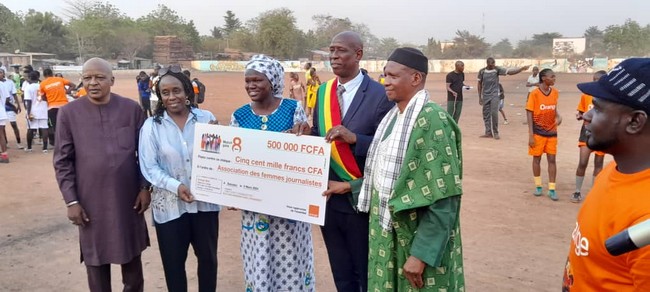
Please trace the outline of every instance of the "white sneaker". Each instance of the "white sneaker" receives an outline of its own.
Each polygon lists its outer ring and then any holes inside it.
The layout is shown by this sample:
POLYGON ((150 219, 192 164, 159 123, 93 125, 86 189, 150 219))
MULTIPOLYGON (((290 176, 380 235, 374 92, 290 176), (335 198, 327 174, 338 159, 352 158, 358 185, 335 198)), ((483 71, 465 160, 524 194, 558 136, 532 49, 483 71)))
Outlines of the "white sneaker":
POLYGON ((25 147, 18 143, 16 145, 17 149, 24 149, 25 147))
POLYGON ((43 150, 43 153, 47 154, 48 152, 48 150, 43 150))
POLYGON ((24 151, 27 152, 31 152, 34 150, 25 148, 24 151))
POLYGON ((508 120, 505 120, 504 123, 504 125, 508 125, 509 124, 508 120))

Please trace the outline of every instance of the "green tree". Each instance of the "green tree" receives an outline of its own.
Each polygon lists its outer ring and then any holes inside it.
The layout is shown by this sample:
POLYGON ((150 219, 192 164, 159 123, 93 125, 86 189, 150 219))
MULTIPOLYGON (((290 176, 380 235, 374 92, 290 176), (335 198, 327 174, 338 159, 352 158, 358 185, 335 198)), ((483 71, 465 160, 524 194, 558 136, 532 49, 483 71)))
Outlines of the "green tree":
POLYGON ((315 31, 313 30, 307 30, 309 31, 303 33, 304 39, 304 45, 306 49, 306 50, 323 49, 325 48, 323 46, 319 46, 318 41, 318 37, 315 31))
POLYGON ((585 30, 584 35, 586 39, 586 46, 584 56, 599 56, 605 54, 604 35, 603 31, 596 26, 591 26, 585 30))
POLYGON ((538 53, 537 52, 538 57, 549 57, 553 56, 553 39, 562 37, 562 34, 555 32, 550 33, 546 32, 541 34, 534 34, 532 38, 533 43, 532 44, 538 53))
POLYGON ((544 32, 546 33, 537 34, 533 34, 532 38, 534 46, 535 45, 548 45, 552 46, 553 42, 553 39, 557 38, 561 38, 563 37, 561 33, 555 32, 544 32))
POLYGON ((455 59, 460 58, 481 58, 486 56, 491 45, 485 41, 483 37, 476 35, 471 34, 468 30, 457 30, 456 36, 453 40, 455 45, 449 48, 444 50, 443 56, 446 58, 451 58, 455 59))
POLYGON ((23 26, 19 17, 10 10, 7 7, 0 3, 0 44, 3 48, 20 49, 20 42, 19 33, 15 30, 23 26))
POLYGON ((559 38, 563 37, 562 34, 555 32, 550 33, 534 34, 532 37, 532 44, 535 50, 538 57, 553 57, 553 39, 559 38))
MULTIPOLYGON (((85 18, 86 16, 93 15, 97 15, 97 6, 104 4, 100 1, 96 0, 64 0, 65 5, 62 10, 64 17, 68 19, 76 19, 85 18)), ((118 9, 118 11, 107 11, 108 14, 116 13, 120 13, 118 9)))
POLYGON ((377 54, 378 57, 384 59, 388 58, 392 51, 399 47, 400 47, 400 43, 395 38, 390 37, 386 38, 381 38, 379 48, 377 54))
POLYGON ((137 21, 153 34, 157 36, 170 35, 177 35, 182 31, 181 27, 186 21, 174 11, 165 5, 159 4, 156 9, 152 11, 148 14, 138 19, 137 21))
POLYGON ((43 13, 30 9, 27 14, 23 16, 21 31, 21 50, 26 51, 52 53, 62 58, 73 57, 67 52, 69 49, 67 35, 68 31, 62 20, 51 12, 47 12, 43 13))
POLYGON ((221 38, 217 38, 210 36, 201 36, 201 47, 200 49, 204 59, 214 59, 214 55, 218 53, 223 52, 226 46, 226 41, 221 38))
POLYGON ((438 59, 442 57, 441 42, 437 41, 433 38, 428 38, 427 43, 422 49, 423 53, 430 59, 438 59))
POLYGON ((210 34, 212 38, 221 39, 223 38, 223 34, 220 28, 215 26, 210 30, 210 34))
POLYGON ((151 36, 147 31, 139 29, 137 23, 131 19, 123 22, 120 26, 115 28, 116 41, 120 44, 119 52, 118 56, 132 61, 137 55, 148 56, 148 52, 152 49, 151 36))
POLYGON ((519 42, 517 48, 513 52, 514 57, 526 58, 547 58, 553 56, 553 39, 562 37, 561 33, 553 32, 547 32, 539 34, 534 34, 530 40, 523 40, 519 42))
POLYGON ((643 56, 647 56, 650 49, 650 26, 643 27, 637 22, 629 19, 622 25, 610 25, 605 29, 603 37, 604 44, 610 57, 620 57, 643 56))
POLYGON ((280 59, 287 58, 294 58, 299 54, 301 49, 299 45, 300 37, 302 33, 296 26, 296 21, 292 11, 286 8, 280 8, 264 12, 250 22, 251 29, 258 43, 260 51, 280 59))
POLYGON ((66 10, 72 11, 76 11, 75 16, 71 18, 67 26, 70 32, 70 37, 69 41, 74 44, 82 61, 88 57, 98 56, 105 58, 117 58, 123 49, 121 44, 118 40, 119 37, 116 30, 123 26, 128 25, 132 20, 123 13, 114 5, 97 1, 91 2, 92 6, 82 1, 69 1, 66 10))
POLYGON ((491 47, 491 51, 493 56, 499 58, 506 58, 512 56, 514 49, 511 43, 508 38, 506 38, 499 41, 499 42, 495 44, 491 47))
POLYGON ((246 28, 242 28, 232 33, 228 40, 227 46, 226 47, 235 49, 246 52, 256 52, 260 51, 258 40, 254 34, 250 29, 246 28))
POLYGON ((199 33, 192 19, 188 22, 186 23, 182 26, 182 30, 181 33, 183 34, 178 36, 181 37, 185 36, 185 39, 190 42, 194 49, 198 49, 200 46, 200 42, 201 42, 199 33))
POLYGON ((155 10, 137 20, 137 23, 143 27, 151 36, 156 36, 173 35, 177 36, 189 44, 195 49, 200 48, 200 37, 192 19, 188 22, 182 17, 177 14, 177 12, 162 4, 159 4, 155 10))
POLYGON ((360 36, 364 45, 364 58, 368 59, 373 58, 373 59, 378 57, 377 54, 380 44, 380 39, 373 34, 371 32, 367 25, 360 23, 353 23, 352 31, 357 32, 360 36))
POLYGON ((226 13, 227 14, 223 16, 225 24, 221 29, 222 34, 227 38, 231 36, 231 34, 238 30, 242 28, 242 24, 241 22, 235 15, 231 10, 227 10, 226 13))
POLYGON ((521 40, 517 43, 517 47, 513 50, 512 56, 515 57, 520 58, 524 58, 537 57, 536 54, 536 50, 535 50, 531 40, 525 39, 521 40))
POLYGON ((305 42, 308 49, 323 49, 329 46, 334 36, 343 31, 352 31, 358 33, 364 46, 364 58, 371 59, 377 57, 380 49, 380 39, 373 35, 367 25, 360 23, 354 23, 348 18, 339 18, 328 15, 316 15, 311 17, 316 25, 315 30, 311 30, 304 34, 305 36, 305 42))
POLYGON ((340 18, 334 17, 330 15, 315 15, 311 18, 317 25, 312 35, 315 38, 313 44, 313 49, 318 48, 318 49, 328 47, 333 37, 340 32, 353 30, 354 26, 353 22, 348 18, 340 18))

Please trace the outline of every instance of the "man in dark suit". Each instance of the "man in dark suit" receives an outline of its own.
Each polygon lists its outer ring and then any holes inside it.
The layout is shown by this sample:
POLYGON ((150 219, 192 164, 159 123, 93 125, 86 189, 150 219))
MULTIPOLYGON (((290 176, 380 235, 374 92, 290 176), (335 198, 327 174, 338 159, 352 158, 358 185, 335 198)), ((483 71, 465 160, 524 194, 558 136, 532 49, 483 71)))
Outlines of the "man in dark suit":
POLYGON ((312 135, 322 136, 336 148, 338 155, 333 156, 329 173, 328 189, 324 195, 328 196, 325 224, 321 229, 327 249, 334 280, 338 291, 367 291, 368 257, 368 214, 357 212, 356 205, 362 180, 367 151, 382 117, 395 105, 387 99, 384 87, 370 78, 364 70, 360 70, 359 63, 363 55, 363 45, 360 37, 356 32, 341 32, 334 37, 329 47, 331 66, 336 78, 320 86, 318 93, 318 101, 314 111, 312 135), (326 114, 329 118, 323 119, 326 114))

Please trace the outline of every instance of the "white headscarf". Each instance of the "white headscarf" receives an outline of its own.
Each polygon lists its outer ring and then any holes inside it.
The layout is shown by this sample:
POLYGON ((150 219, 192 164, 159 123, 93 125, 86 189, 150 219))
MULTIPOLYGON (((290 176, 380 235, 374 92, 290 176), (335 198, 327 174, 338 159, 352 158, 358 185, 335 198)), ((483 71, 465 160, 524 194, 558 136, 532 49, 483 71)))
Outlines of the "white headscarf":
POLYGON ((275 97, 282 98, 283 91, 284 85, 284 70, 281 64, 276 60, 267 56, 263 55, 254 55, 251 59, 246 66, 246 70, 253 70, 260 73, 264 74, 270 82, 272 86, 272 92, 275 97))

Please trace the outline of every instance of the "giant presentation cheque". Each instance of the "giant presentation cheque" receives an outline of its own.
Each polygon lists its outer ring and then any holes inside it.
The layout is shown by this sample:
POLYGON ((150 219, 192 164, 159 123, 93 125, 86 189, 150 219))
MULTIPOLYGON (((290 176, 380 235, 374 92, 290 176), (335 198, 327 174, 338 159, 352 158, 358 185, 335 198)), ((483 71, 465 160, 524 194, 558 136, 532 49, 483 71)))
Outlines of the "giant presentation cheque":
POLYGON ((195 130, 191 184, 191 191, 196 200, 208 202, 290 219, 324 225, 326 198, 321 195, 327 188, 330 159, 330 146, 322 137, 298 136, 291 134, 205 124, 197 124, 195 130))

